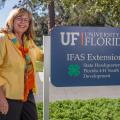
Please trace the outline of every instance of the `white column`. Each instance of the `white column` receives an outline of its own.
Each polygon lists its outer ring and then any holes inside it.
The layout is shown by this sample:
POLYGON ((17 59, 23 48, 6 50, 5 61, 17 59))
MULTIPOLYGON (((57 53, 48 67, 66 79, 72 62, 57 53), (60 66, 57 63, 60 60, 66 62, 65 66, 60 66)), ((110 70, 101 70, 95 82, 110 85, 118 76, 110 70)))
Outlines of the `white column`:
POLYGON ((51 52, 50 45, 50 36, 43 36, 44 51, 44 80, 43 85, 44 83, 43 94, 43 103, 44 101, 43 110, 43 120, 49 120, 49 85, 50 71, 50 57, 51 59, 50 50, 51 52))

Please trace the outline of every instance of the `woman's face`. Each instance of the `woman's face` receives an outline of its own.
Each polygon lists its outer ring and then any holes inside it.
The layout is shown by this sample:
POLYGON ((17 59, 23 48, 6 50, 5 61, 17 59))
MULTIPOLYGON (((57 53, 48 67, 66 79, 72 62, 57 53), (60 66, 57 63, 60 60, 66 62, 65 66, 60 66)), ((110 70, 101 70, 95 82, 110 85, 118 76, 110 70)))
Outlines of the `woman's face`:
POLYGON ((29 26, 29 21, 30 21, 29 17, 27 13, 22 14, 21 16, 17 16, 14 20, 13 26, 14 30, 14 32, 22 35, 25 31, 26 32, 29 26))

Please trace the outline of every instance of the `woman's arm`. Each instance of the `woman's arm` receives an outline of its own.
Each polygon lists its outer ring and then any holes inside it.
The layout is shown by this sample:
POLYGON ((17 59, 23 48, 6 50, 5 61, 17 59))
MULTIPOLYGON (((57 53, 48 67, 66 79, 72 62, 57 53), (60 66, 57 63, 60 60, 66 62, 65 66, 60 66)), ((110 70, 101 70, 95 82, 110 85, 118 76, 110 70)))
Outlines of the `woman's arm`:
POLYGON ((31 40, 30 46, 32 47, 34 52, 35 57, 35 61, 36 60, 43 62, 44 60, 44 55, 42 50, 35 44, 33 40, 31 40))
MULTIPOLYGON (((6 80, 1 76, 1 72, 0 75, 0 111, 2 114, 6 114, 8 111, 8 103, 5 96, 3 91, 3 87, 6 83, 6 80)), ((1 33, 0 34, 0 65, 1 69, 4 62, 4 58, 6 54, 5 43, 5 35, 1 33)))

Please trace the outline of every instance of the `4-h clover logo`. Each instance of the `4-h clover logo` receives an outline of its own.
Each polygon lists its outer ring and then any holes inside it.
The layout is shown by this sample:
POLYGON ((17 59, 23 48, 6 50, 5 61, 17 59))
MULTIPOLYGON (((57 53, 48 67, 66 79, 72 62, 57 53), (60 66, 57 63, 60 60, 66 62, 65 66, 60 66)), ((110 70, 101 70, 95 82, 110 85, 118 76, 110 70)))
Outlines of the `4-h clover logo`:
POLYGON ((76 77, 80 75, 80 66, 76 64, 70 64, 68 67, 68 75, 71 76, 75 76, 76 77))

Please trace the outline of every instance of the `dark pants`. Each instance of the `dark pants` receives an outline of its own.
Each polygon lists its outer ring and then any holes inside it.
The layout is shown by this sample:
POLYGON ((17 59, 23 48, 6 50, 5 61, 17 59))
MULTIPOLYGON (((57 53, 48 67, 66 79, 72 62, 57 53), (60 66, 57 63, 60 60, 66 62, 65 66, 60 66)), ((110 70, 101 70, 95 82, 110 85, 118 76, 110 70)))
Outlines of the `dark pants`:
POLYGON ((19 101, 17 100, 13 100, 7 99, 8 101, 9 106, 9 110, 6 116, 1 117, 0 120, 38 120, 37 115, 37 111, 36 106, 35 104, 33 95, 28 96, 31 98, 26 102, 19 101))

